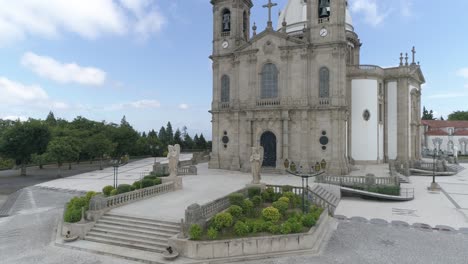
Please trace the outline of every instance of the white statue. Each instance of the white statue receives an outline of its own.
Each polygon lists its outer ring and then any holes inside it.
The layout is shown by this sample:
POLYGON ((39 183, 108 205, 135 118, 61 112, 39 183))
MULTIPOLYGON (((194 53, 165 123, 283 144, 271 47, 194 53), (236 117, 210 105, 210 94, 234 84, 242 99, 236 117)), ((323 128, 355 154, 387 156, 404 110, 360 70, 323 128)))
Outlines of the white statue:
POLYGON ((252 184, 260 184, 261 177, 260 172, 263 161, 264 150, 262 146, 258 146, 256 147, 252 147, 252 153, 250 157, 251 166, 252 176, 253 177, 252 184))
POLYGON ((180 150, 180 146, 181 145, 177 144, 173 146, 171 145, 168 146, 168 156, 167 154, 168 161, 169 173, 170 173, 169 177, 175 177, 177 176, 177 172, 179 159, 180 150))
POLYGON ((456 144, 453 148, 454 154, 453 152, 454 158, 458 158, 458 150, 459 150, 457 145, 456 144))

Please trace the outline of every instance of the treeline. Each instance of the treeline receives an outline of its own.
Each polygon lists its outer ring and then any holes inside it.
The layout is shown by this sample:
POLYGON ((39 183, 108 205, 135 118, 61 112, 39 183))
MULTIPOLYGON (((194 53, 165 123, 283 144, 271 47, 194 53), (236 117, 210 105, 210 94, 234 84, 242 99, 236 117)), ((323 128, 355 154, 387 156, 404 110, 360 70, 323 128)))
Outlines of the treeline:
POLYGON ((183 150, 206 150, 211 149, 211 142, 207 142, 202 134, 197 134, 192 138, 187 132, 187 128, 183 126, 182 131, 177 128, 174 132, 170 122, 160 128, 159 133, 154 130, 140 133, 129 124, 124 116, 119 124, 93 121, 80 116, 70 122, 64 119, 56 118, 51 111, 45 120, 30 119, 26 121, 13 121, 0 119, 0 168, 7 168, 16 165, 21 166, 21 174, 26 176, 26 166, 32 163, 39 165, 54 162, 61 166, 65 163, 79 162, 85 160, 101 160, 109 158, 119 159, 125 156, 167 156, 167 145, 180 144, 183 150))
MULTIPOLYGON (((450 121, 468 121, 468 111, 455 111, 448 115, 447 120, 450 121)), ((424 106, 423 109, 422 120, 445 120, 443 116, 440 116, 440 118, 436 118, 434 115, 434 114, 433 110, 427 110, 424 106)))

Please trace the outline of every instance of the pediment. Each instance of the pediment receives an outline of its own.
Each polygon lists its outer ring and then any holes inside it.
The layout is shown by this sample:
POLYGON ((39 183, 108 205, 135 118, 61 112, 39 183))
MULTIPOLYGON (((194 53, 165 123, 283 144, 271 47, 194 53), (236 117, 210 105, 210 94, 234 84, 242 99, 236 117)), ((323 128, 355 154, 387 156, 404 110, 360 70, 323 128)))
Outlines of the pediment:
POLYGON ((235 50, 234 53, 240 53, 247 52, 251 50, 263 50, 267 53, 272 49, 288 46, 300 46, 307 45, 307 42, 302 40, 298 38, 292 37, 285 33, 272 30, 264 30, 264 31, 256 35, 252 38, 246 43, 235 50))
POLYGON ((426 81, 421 69, 422 68, 418 65, 412 69, 412 70, 410 74, 413 78, 421 84, 424 84, 426 81))

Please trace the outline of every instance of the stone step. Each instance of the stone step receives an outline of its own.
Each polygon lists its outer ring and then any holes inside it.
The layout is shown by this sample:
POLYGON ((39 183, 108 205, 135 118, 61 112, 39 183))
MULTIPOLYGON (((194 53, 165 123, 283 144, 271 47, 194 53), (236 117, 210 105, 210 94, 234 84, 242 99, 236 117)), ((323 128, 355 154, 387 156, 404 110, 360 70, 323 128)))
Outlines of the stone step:
POLYGON ((176 234, 180 232, 180 230, 171 229, 167 229, 160 227, 154 227, 143 225, 138 225, 130 223, 117 222, 113 221, 103 220, 99 219, 95 226, 95 227, 112 228, 119 230, 134 231, 145 232, 162 233, 170 235, 172 235, 176 234))
POLYGON ((143 244, 128 242, 130 243, 117 241, 110 239, 98 237, 91 235, 87 235, 86 237, 85 235, 85 240, 104 244, 113 245, 117 246, 130 248, 159 253, 163 253, 166 249, 166 247, 164 246, 151 246, 143 244))
POLYGON ((105 216, 109 216, 109 217, 125 219, 141 221, 146 222, 154 223, 159 224, 159 223, 163 224, 172 225, 177 227, 180 228, 180 223, 169 221, 162 220, 156 219, 145 218, 141 217, 137 217, 125 215, 118 214, 110 212, 108 213, 106 213, 105 216))
POLYGON ((161 229, 165 230, 179 232, 181 228, 177 226, 160 223, 151 223, 142 221, 130 220, 124 220, 116 218, 105 216, 102 217, 102 218, 98 220, 98 223, 103 223, 119 225, 124 226, 132 226, 140 228, 155 229, 161 230, 161 229))
POLYGON ((94 237, 108 239, 113 241, 131 244, 136 244, 145 245, 155 247, 167 247, 167 241, 153 240, 146 238, 136 238, 127 236, 117 235, 106 233, 95 232, 91 230, 87 235, 89 237, 94 237))
POLYGON ((168 239, 168 238, 177 234, 179 233, 174 232, 168 232, 160 231, 148 230, 144 230, 129 228, 124 228, 117 226, 102 224, 98 224, 94 226, 92 230, 95 230, 99 232, 103 232, 122 233, 126 233, 138 235, 144 235, 162 238, 164 239, 168 239))
POLYGON ((145 234, 139 233, 135 233, 126 231, 116 230, 111 230, 99 228, 94 228, 87 234, 99 234, 113 236, 118 236, 122 237, 135 239, 146 240, 150 242, 163 243, 167 243, 169 237, 171 236, 167 235, 153 235, 146 233, 145 234))
POLYGON ((0 217, 6 217, 10 215, 11 213, 11 211, 15 203, 22 192, 23 190, 21 189, 9 195, 3 206, 0 207, 0 217))

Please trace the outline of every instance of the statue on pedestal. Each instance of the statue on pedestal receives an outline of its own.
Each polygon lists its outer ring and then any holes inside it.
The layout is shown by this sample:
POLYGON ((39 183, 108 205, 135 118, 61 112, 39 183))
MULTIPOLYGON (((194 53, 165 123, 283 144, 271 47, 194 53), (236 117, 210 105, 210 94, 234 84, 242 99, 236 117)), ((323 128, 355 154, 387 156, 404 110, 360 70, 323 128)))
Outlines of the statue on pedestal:
POLYGON ((263 161, 264 150, 262 146, 258 146, 256 147, 252 147, 252 152, 250 158, 251 165, 252 177, 253 177, 252 184, 260 184, 261 177, 260 174, 261 168, 263 161))
POLYGON ((169 177, 176 177, 177 175, 178 166, 180 151, 180 146, 181 145, 177 144, 173 146, 171 145, 168 146, 168 153, 167 157, 168 159, 168 163, 169 173, 170 173, 169 177))

